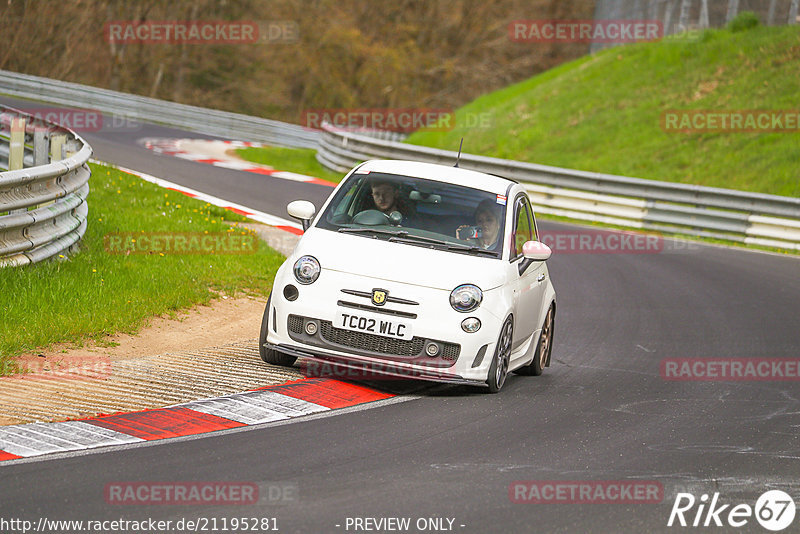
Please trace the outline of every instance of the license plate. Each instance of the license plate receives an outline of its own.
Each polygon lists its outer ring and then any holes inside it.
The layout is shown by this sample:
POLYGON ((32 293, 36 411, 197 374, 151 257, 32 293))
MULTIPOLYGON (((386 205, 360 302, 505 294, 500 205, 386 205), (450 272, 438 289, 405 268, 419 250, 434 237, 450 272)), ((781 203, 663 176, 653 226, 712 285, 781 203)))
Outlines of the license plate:
POLYGON ((337 327, 349 330, 373 334, 392 338, 409 340, 413 337, 411 325, 405 322, 388 319, 368 317, 355 313, 350 313, 340 312, 337 317, 337 327))

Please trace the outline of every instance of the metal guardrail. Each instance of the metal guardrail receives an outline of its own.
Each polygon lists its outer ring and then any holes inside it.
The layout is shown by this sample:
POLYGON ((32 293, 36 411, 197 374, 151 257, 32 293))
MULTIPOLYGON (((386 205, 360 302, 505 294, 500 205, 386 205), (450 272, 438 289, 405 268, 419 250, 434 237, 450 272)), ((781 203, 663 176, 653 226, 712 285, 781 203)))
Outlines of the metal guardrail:
POLYGON ((306 148, 317 148, 319 141, 320 131, 293 124, 235 113, 203 108, 88 86, 8 71, 0 70, 0 93, 81 108, 91 108, 101 112, 131 119, 160 124, 224 138, 258 142, 287 147, 306 148))
POLYGON ((55 124, 43 122, 11 108, 0 106, 0 172, 0 199, 0 267, 34 263, 74 248, 85 232, 87 225, 88 206, 86 200, 89 190, 90 170, 87 163, 92 153, 91 147, 78 135, 55 124))
MULTIPOLYGON (((468 154, 461 154, 462 167, 513 178, 525 184, 538 212, 572 218, 673 233, 694 235, 767 246, 800 250, 800 199, 580 171, 468 154)), ((322 132, 296 125, 238 114, 185 105, 103 89, 0 70, 0 92, 71 106, 94 108, 102 112, 214 135, 289 147, 318 148, 317 158, 324 166, 343 173, 360 161, 377 158, 406 159, 448 164, 455 160, 456 152, 399 143, 402 136, 389 132, 369 132, 363 136, 324 126, 322 132)), ((3 146, 0 142, 0 165, 4 160, 3 146)))
MULTIPOLYGON (((800 250, 800 199, 787 197, 581 171, 462 153, 459 166, 465 168, 511 178, 525 184, 537 212, 577 219, 679 234, 692 235, 787 249, 800 250)), ((326 167, 343 173, 361 161, 378 158, 405 159, 452 165, 456 158, 456 152, 371 138, 324 125, 317 160, 326 167)))

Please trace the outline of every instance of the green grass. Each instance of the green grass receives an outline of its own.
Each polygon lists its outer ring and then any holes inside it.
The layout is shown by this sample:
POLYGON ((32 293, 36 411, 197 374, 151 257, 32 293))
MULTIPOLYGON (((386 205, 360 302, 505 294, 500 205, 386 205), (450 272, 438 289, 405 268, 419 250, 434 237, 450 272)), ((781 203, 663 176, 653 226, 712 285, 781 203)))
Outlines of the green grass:
MULTIPOLYGON (((232 295, 239 293, 266 295, 270 290, 275 272, 284 258, 261 242, 256 253, 235 255, 111 254, 105 251, 104 235, 121 232, 229 232, 250 232, 240 228, 231 229, 230 221, 245 221, 243 217, 172 191, 166 190, 110 167, 92 164, 89 223, 79 253, 59 261, 48 261, 24 267, 0 269, 0 374, 13 371, 13 356, 43 348, 59 342, 81 343, 90 338, 101 342, 108 335, 120 332, 135 333, 152 316, 170 314, 197 304, 206 304, 221 293, 232 295)), ((259 324, 253 324, 253 336, 257 335, 259 324)))
POLYGON ((443 132, 416 132, 406 142, 457 151, 459 139, 464 136, 464 152, 590 171, 799 197, 798 162, 800 158, 800 133, 668 133, 661 129, 661 114, 667 110, 798 110, 800 87, 800 26, 778 27, 757 27, 744 31, 708 30, 696 42, 659 42, 616 47, 558 67, 517 84, 480 97, 457 111, 454 130, 443 132), (478 118, 486 119, 487 127, 469 127, 465 124, 478 118))
POLYGON ((262 148, 247 148, 237 149, 237 154, 246 160, 271 166, 279 170, 289 171, 315 177, 337 183, 341 181, 344 175, 329 170, 321 165, 315 158, 316 151, 312 149, 301 149, 270 147, 262 148))

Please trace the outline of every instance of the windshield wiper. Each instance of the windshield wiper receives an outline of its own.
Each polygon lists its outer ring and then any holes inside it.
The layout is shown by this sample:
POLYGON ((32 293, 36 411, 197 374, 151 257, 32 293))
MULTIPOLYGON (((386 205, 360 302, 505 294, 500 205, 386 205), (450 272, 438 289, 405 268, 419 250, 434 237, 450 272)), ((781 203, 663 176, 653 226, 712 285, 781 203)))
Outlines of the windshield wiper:
POLYGON ((498 253, 494 251, 484 249, 476 246, 460 245, 438 239, 410 234, 404 230, 387 230, 365 227, 357 227, 353 228, 340 228, 337 232, 346 233, 369 233, 390 236, 388 241, 419 245, 424 244, 429 244, 449 250, 474 254, 482 254, 497 257, 498 253))
POLYGON ((483 254, 488 255, 494 257, 498 257, 498 252, 490 250, 475 246, 468 246, 448 244, 448 249, 453 250, 462 251, 475 254, 483 254))
POLYGON ((353 227, 349 228, 339 228, 337 232, 344 233, 371 233, 390 236, 395 237, 406 237, 408 234, 408 232, 404 230, 384 230, 372 228, 364 227, 353 227))
POLYGON ((406 235, 399 235, 388 240, 391 242, 406 241, 410 241, 428 243, 445 246, 449 245, 449 243, 438 239, 415 235, 413 234, 408 234, 406 231, 406 235))
POLYGON ((390 242, 398 242, 414 244, 418 244, 427 243, 440 246, 448 250, 471 253, 474 254, 485 254, 493 257, 497 257, 497 252, 481 248, 476 246, 460 245, 437 239, 414 235, 413 234, 406 236, 397 236, 389 239, 390 242))

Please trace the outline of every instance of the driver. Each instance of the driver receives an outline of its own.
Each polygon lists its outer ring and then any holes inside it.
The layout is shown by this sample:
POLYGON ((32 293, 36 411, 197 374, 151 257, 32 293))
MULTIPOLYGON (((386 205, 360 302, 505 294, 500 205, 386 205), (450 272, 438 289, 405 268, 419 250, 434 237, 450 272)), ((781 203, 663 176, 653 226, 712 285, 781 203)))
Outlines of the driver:
POLYGON ((381 212, 392 220, 392 224, 405 226, 416 220, 416 213, 412 206, 404 200, 397 183, 393 181, 378 178, 371 181, 370 185, 371 197, 374 205, 374 209, 381 212), (398 215, 392 217, 396 211, 398 215))
POLYGON ((388 215, 395 211, 403 212, 400 205, 402 202, 400 196, 400 192, 397 186, 393 182, 385 181, 375 181, 371 183, 371 190, 372 196, 376 209, 388 215))

